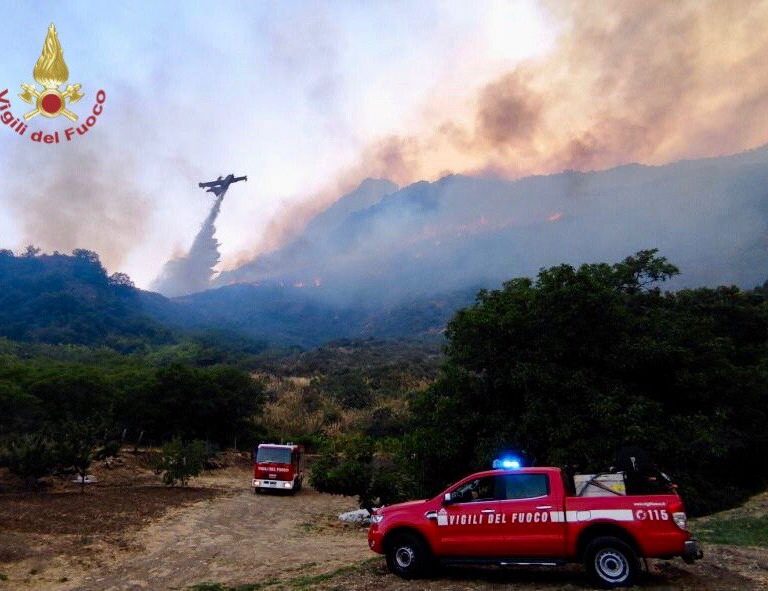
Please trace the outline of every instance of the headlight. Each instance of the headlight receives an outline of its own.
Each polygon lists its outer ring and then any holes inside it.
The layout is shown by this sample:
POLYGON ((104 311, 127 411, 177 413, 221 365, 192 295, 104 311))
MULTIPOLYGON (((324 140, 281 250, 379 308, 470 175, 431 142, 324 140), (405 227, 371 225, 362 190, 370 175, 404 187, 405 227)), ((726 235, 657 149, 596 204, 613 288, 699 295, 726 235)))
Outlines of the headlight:
POLYGON ((290 482, 286 482, 283 484, 284 488, 290 488, 292 487, 292 483, 290 482))
POLYGON ((371 517, 371 523, 377 524, 382 522, 384 518, 384 516, 379 514, 373 514, 371 517))
POLYGON ((686 513, 682 512, 675 512, 672 517, 674 522, 679 528, 683 530, 687 530, 687 517, 686 513))

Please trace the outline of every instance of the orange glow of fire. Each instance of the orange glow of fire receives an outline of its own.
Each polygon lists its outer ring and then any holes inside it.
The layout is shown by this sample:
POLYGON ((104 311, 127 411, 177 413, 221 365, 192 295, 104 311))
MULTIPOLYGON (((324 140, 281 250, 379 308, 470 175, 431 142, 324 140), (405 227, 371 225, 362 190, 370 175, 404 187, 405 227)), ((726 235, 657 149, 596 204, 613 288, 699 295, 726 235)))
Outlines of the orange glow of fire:
POLYGON ((426 241, 434 241, 434 245, 439 245, 442 238, 460 238, 477 234, 496 231, 504 229, 512 226, 517 222, 513 218, 501 219, 493 221, 489 221, 484 215, 478 218, 464 223, 454 224, 448 224, 444 226, 438 226, 434 224, 426 224, 419 233, 404 241, 403 246, 411 246, 426 241))

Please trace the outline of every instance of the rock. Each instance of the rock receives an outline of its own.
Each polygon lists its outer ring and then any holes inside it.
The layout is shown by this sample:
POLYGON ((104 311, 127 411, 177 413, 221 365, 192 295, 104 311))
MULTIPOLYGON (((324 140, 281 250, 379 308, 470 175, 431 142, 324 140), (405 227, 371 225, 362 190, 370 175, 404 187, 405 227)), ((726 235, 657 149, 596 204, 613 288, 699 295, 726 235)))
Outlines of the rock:
POLYGON ((71 481, 80 484, 92 484, 97 482, 97 480, 94 476, 90 475, 86 475, 83 479, 79 476, 78 476, 71 481))
POLYGON ((339 519, 343 522, 349 523, 370 524, 370 512, 365 509, 360 509, 339 514, 339 519))

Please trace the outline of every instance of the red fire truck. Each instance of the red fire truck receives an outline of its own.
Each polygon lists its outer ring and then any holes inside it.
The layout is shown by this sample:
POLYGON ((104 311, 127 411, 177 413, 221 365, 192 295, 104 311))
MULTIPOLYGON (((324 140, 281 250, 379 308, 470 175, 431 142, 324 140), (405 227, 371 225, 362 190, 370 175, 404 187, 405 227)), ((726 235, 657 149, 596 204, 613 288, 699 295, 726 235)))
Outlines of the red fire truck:
POLYGON ((304 473, 304 458, 301 446, 292 444, 260 444, 254 454, 254 472, 252 484, 255 493, 264 490, 282 490, 294 493, 301 489, 304 473))
POLYGON ((434 562, 507 565, 559 565, 571 562, 582 562, 596 584, 606 588, 630 586, 638 573, 642 557, 670 558, 680 557, 689 562, 702 557, 700 545, 687 530, 687 519, 683 503, 672 485, 657 494, 623 494, 592 480, 605 490, 605 496, 579 496, 573 480, 557 468, 543 467, 517 468, 517 462, 513 462, 514 469, 499 469, 475 473, 456 483, 434 498, 389 506, 374 511, 368 537, 370 549, 385 555, 391 571, 405 578, 421 576, 434 562))

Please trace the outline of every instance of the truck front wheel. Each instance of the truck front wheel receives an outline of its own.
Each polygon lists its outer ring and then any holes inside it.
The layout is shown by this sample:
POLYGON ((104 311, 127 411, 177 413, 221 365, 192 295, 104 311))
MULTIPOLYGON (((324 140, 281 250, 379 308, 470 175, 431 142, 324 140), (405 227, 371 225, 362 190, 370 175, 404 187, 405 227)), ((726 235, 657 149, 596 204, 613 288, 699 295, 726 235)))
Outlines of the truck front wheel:
POLYGON ((423 576, 426 572, 431 559, 429 551, 422 540, 415 535, 406 533, 398 534, 387 544, 386 559, 389 570, 393 573, 405 579, 411 579, 423 576))
POLYGON ((633 549, 626 542, 614 537, 598 537, 587 545, 585 556, 585 567, 596 585, 608 589, 622 587, 629 587, 634 583, 640 568, 637 556, 633 549))

